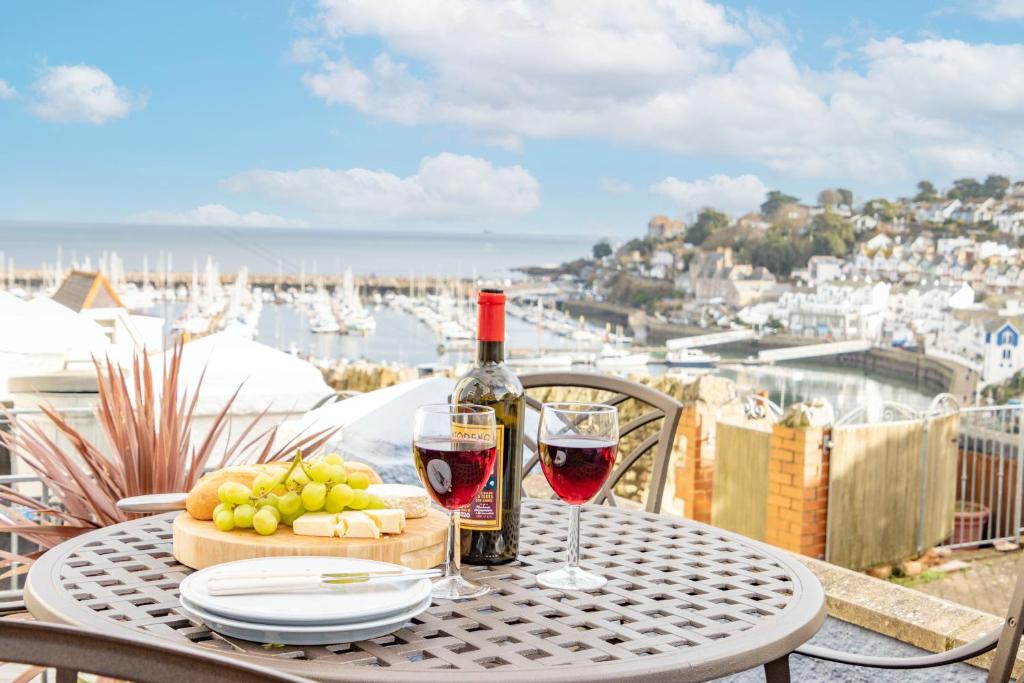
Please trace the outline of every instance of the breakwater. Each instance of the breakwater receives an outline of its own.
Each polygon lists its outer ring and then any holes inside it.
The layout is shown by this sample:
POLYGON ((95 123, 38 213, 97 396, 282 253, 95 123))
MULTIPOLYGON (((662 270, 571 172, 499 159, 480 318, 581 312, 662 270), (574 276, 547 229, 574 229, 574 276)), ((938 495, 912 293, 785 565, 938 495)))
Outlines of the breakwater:
MULTIPOLYGON (((854 368, 876 376, 911 385, 926 394, 951 393, 963 404, 972 403, 979 378, 976 373, 964 366, 918 353, 894 349, 875 348, 866 352, 804 360, 799 363, 813 366, 854 368)), ((639 316, 637 311, 628 307, 602 302, 568 301, 563 303, 563 308, 575 316, 585 316, 589 321, 621 325, 635 335, 638 330, 629 323, 641 321, 645 328, 645 345, 649 347, 661 346, 669 339, 725 331, 721 328, 678 325, 660 322, 647 316, 639 316)), ((785 348, 815 343, 820 340, 785 334, 778 334, 716 346, 713 351, 729 356, 744 358, 768 349, 785 348)))

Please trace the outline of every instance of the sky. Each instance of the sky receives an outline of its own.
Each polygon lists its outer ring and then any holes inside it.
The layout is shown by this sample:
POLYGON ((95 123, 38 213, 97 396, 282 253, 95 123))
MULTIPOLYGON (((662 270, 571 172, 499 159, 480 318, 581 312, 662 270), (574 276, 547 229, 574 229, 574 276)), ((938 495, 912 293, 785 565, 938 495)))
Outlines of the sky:
POLYGON ((639 232, 653 213, 688 218, 709 204, 736 216, 755 208, 769 189, 780 189, 811 203, 824 187, 850 187, 859 199, 908 195, 922 177, 943 186, 963 176, 1024 175, 1024 0, 952 0, 948 2, 711 2, 707 0, 439 0, 179 1, 175 3, 39 1, 0 5, 0 220, 69 222, 444 231, 512 230, 619 237, 639 232))

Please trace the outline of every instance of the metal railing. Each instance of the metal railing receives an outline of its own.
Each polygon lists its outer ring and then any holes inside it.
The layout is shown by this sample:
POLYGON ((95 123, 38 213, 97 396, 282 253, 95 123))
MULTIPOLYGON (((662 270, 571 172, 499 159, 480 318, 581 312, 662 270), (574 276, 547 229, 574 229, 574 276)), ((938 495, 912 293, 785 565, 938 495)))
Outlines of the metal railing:
POLYGON ((951 394, 936 395, 927 410, 917 410, 899 403, 883 402, 875 406, 858 408, 836 421, 836 426, 890 422, 904 420, 921 420, 923 427, 921 474, 922 494, 929 464, 925 450, 929 425, 929 418, 954 412, 959 415, 958 445, 953 532, 944 545, 951 548, 967 548, 1003 541, 1019 543, 1024 527, 1024 466, 1020 462, 1024 447, 1024 433, 1021 428, 1023 405, 978 406, 962 407, 951 394))
MULTIPOLYGON (((53 505, 49 489, 37 475, 0 475, 0 485, 16 490, 27 484, 34 484, 38 489, 38 494, 34 497, 44 505, 53 505)), ((38 548, 15 532, 0 532, 0 549, 19 555, 34 551, 38 548)), ((12 572, 19 565, 10 565, 0 572, 0 576, 11 572, 10 576, 0 580, 0 591, 20 589, 25 576, 12 572)), ((14 517, 32 514, 29 509, 16 505, 10 505, 0 502, 0 521, 5 516, 14 517)))
POLYGON ((1022 500, 1024 496, 1024 468, 1020 464, 1024 434, 1021 429, 1021 405, 1004 405, 1003 406, 962 408, 959 441, 960 456, 957 477, 957 507, 950 547, 971 547, 1003 540, 1019 542, 1022 526, 1022 500))
MULTIPOLYGON (((45 506, 60 505, 52 500, 50 489, 36 474, 17 473, 15 454, 8 453, 5 448, 0 448, 0 485, 40 501, 45 506)), ((35 551, 38 547, 15 532, 0 532, 0 549, 17 555, 21 555, 35 551)), ((42 411, 38 409, 14 409, 8 408, 0 412, 0 429, 8 429, 12 418, 42 416, 42 411)), ((20 589, 24 581, 24 576, 11 572, 17 565, 0 570, 0 576, 10 573, 6 578, 0 579, 0 591, 20 589)), ((0 501, 0 512, 4 516, 15 518, 31 515, 31 511, 23 506, 15 505, 0 501)), ((62 408, 57 411, 63 416, 95 416, 94 408, 62 408)))

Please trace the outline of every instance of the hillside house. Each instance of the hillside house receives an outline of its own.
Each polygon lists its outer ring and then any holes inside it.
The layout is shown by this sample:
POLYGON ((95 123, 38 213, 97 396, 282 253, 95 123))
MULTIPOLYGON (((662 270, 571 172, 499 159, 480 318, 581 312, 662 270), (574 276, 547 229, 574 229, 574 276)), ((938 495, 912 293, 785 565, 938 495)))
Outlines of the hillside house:
POLYGON ((651 218, 648 224, 647 237, 656 240, 662 240, 684 235, 686 230, 686 224, 680 220, 675 220, 663 215, 659 215, 651 218))
POLYGON ((1024 321, 1020 318, 993 318, 985 323, 984 355, 982 369, 982 377, 985 384, 1004 381, 1024 367, 1024 347, 1021 342, 1021 332, 1024 328, 1024 321))
POLYGON ((776 278, 766 268, 734 263, 731 249, 726 248, 714 252, 701 254, 690 264, 690 290, 699 301, 721 300, 735 308, 741 308, 761 300, 774 290, 777 283, 776 278))

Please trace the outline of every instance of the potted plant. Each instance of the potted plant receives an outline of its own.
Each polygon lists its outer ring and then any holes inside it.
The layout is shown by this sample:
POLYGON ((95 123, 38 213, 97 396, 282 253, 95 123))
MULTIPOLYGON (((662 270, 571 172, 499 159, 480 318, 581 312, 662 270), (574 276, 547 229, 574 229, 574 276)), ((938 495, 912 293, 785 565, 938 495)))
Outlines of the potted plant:
POLYGON ((63 540, 93 529, 134 518, 116 507, 118 499, 138 495, 189 490, 208 467, 217 468, 244 462, 267 462, 285 457, 299 448, 309 453, 321 447, 337 430, 331 429, 297 436, 278 448, 274 444, 276 428, 258 430, 259 414, 235 435, 231 434, 231 410, 238 392, 229 398, 202 439, 193 440, 193 419, 202 380, 190 392, 178 390, 183 344, 178 342, 166 368, 154 369, 144 351, 138 354, 128 371, 110 360, 94 362, 98 383, 97 419, 107 442, 105 448, 88 440, 51 407, 40 408, 62 439, 53 439, 43 423, 11 416, 11 431, 0 434, 0 439, 15 457, 19 458, 48 486, 55 504, 49 505, 0 485, 0 533, 15 533, 42 549, 33 553, 16 554, 0 549, 0 580, 24 571, 39 554, 63 540))
POLYGON ((984 505, 968 501, 957 501, 955 508, 953 530, 950 543, 954 545, 965 544, 972 544, 963 547, 972 548, 977 547, 983 539, 985 526, 989 515, 989 509, 984 505))

